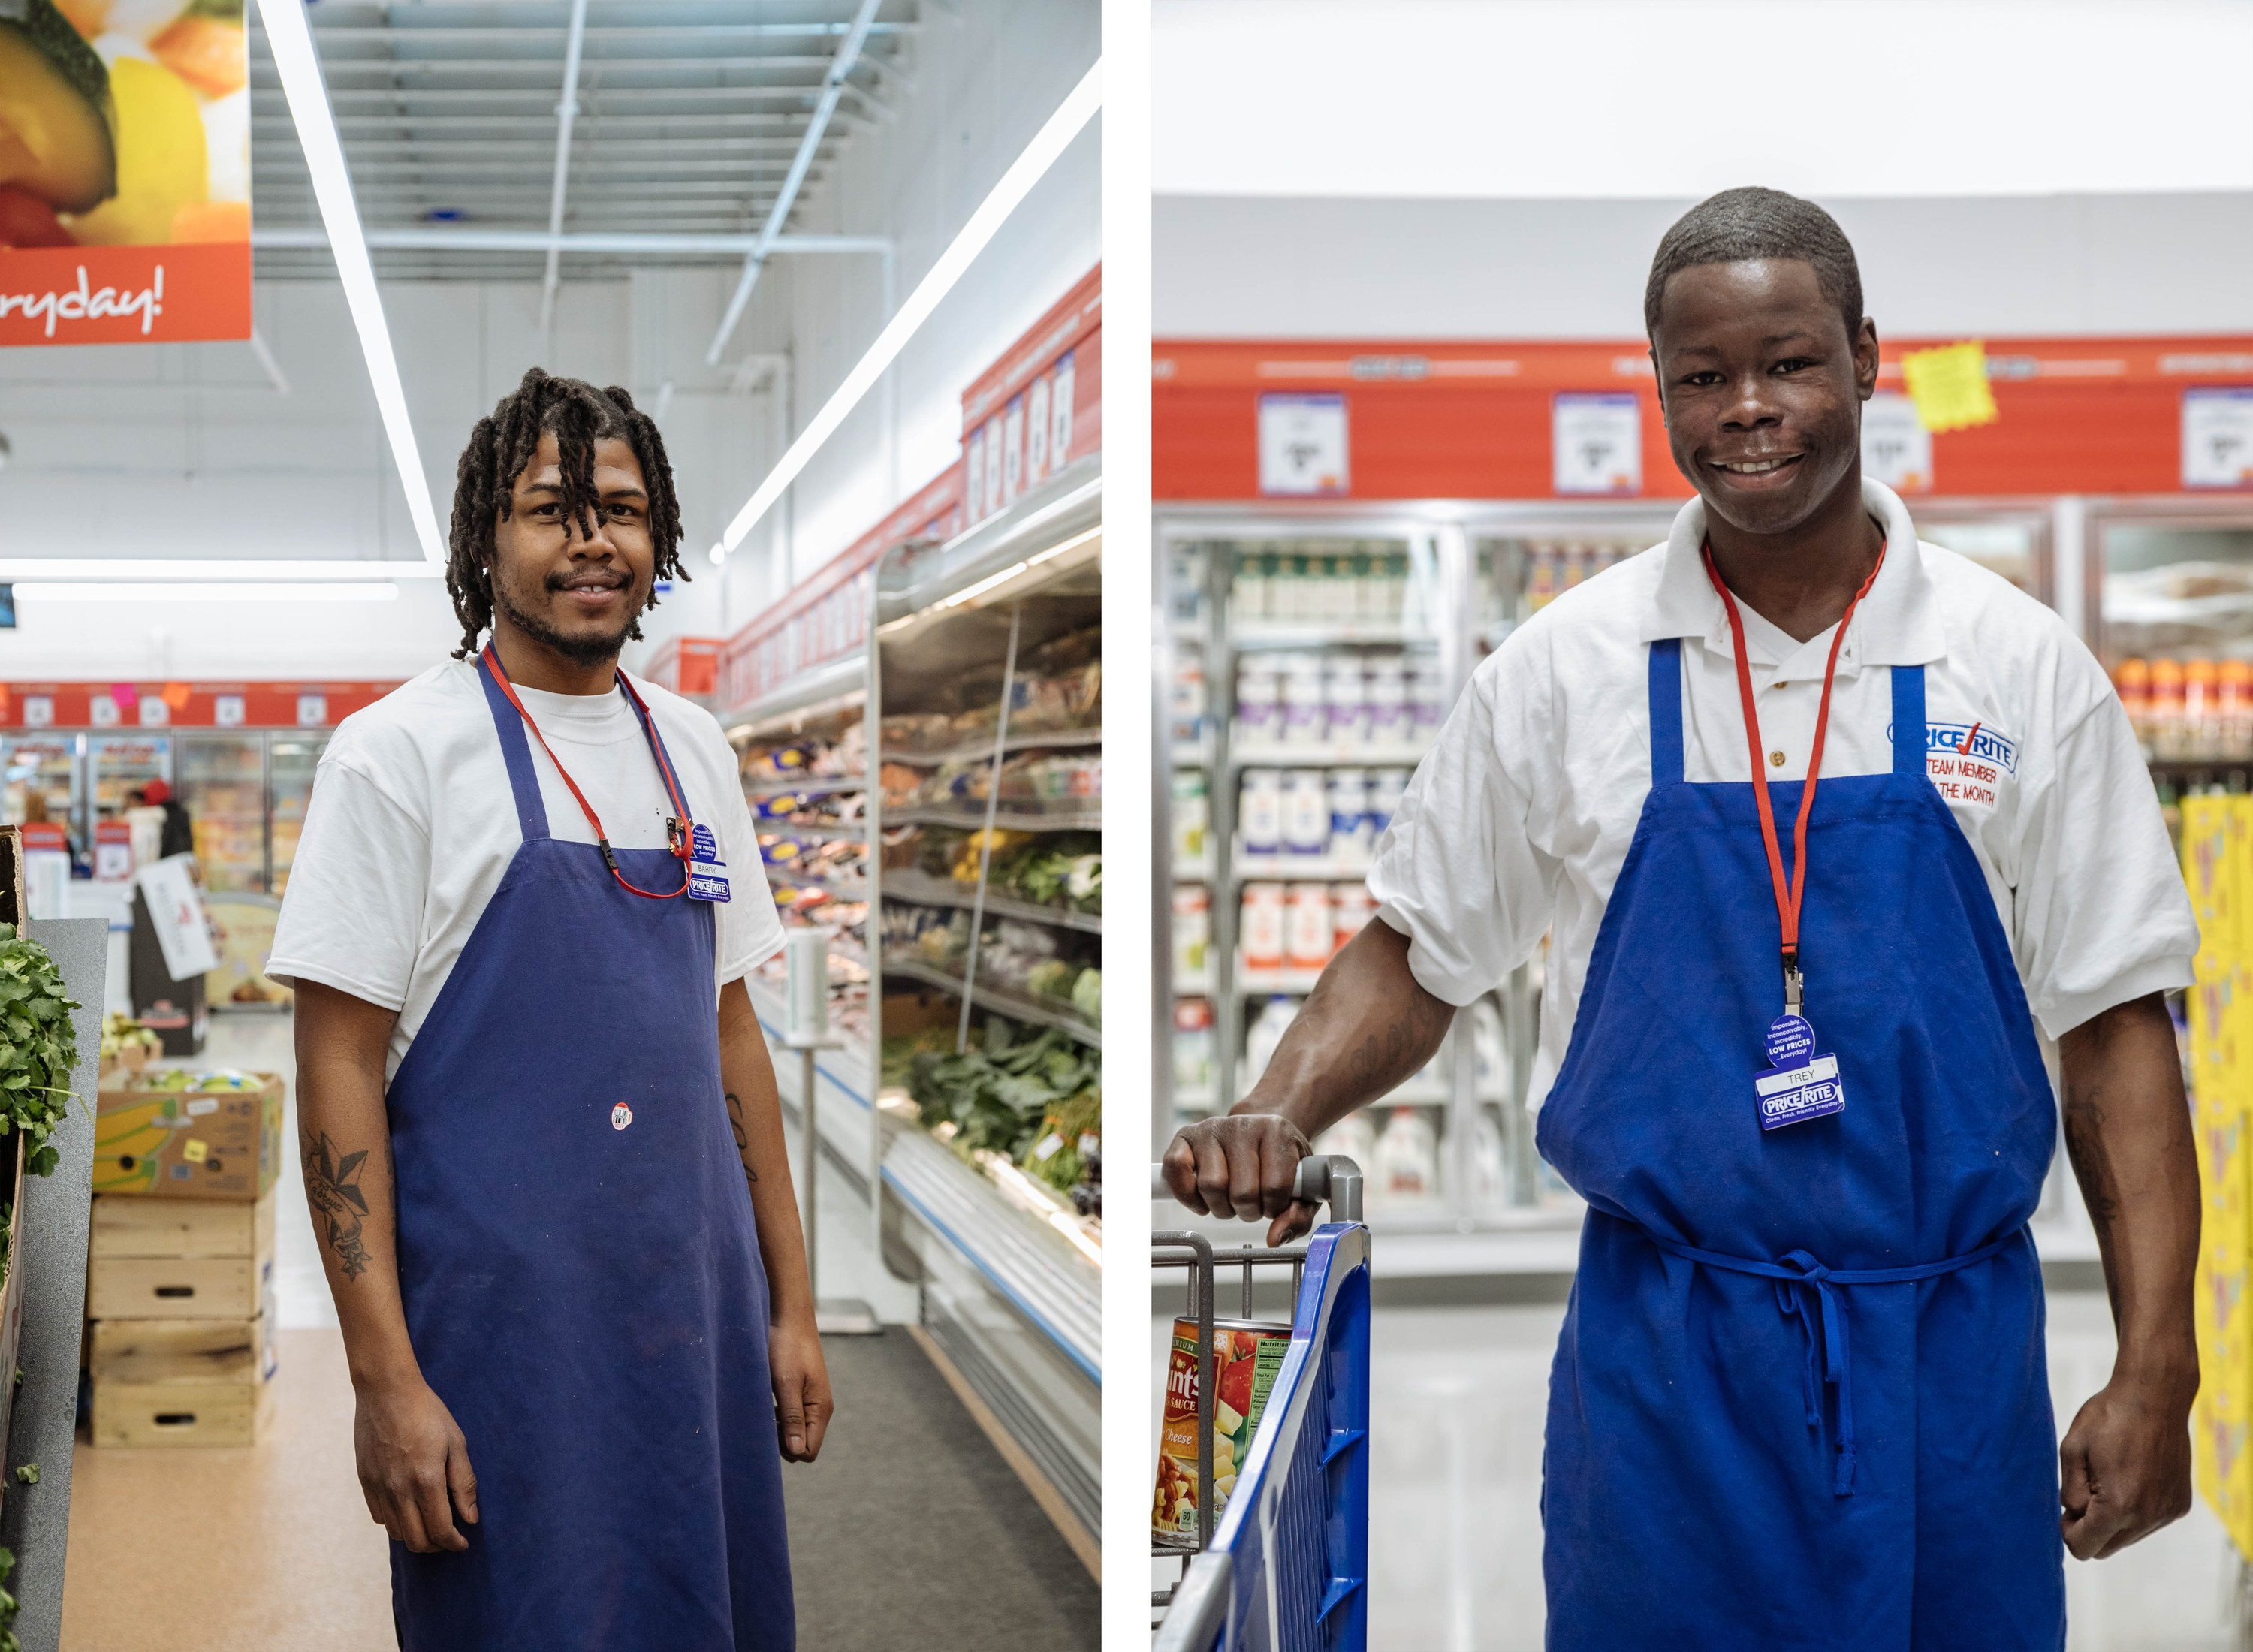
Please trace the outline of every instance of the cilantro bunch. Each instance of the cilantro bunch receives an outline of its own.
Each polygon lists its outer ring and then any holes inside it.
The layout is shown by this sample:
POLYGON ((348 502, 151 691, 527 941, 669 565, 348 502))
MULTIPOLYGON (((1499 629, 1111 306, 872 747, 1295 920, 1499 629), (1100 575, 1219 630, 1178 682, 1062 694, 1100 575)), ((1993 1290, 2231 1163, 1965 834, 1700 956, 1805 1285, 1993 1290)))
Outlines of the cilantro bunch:
POLYGON ((19 933, 15 926, 0 924, 0 1135, 15 1129, 24 1134, 27 1173, 43 1176, 53 1171, 59 1155, 49 1140, 73 1095, 67 1085, 79 1059, 72 1012, 80 1007, 67 996, 59 967, 46 949, 19 933))

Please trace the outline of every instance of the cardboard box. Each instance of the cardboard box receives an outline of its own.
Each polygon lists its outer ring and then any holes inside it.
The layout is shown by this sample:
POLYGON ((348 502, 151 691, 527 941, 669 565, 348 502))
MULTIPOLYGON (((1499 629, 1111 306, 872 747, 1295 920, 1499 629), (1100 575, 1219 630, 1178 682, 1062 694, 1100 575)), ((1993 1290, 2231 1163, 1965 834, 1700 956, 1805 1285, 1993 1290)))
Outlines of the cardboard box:
POLYGON ((96 1258, 113 1257, 170 1258, 271 1256, 275 1245, 277 1195, 269 1193, 252 1202, 223 1200, 151 1199, 129 1195, 106 1194, 94 1199, 90 1223, 90 1254, 96 1258))
POLYGON ((93 1191, 199 1200, 255 1201, 270 1191, 279 1173, 283 1131, 283 1086, 277 1075, 258 1074, 263 1085, 254 1091, 157 1091, 129 1087, 101 1090, 98 1097, 93 1191))
POLYGON ((146 1386, 262 1383, 271 1379, 277 1366, 274 1317, 270 1312, 248 1320, 106 1320, 94 1322, 89 1344, 88 1370, 95 1383, 146 1386))
POLYGON ((95 1446, 249 1446, 270 1434, 276 1414, 275 1385, 272 1382, 133 1384, 95 1381, 93 1390, 91 1438, 95 1446))

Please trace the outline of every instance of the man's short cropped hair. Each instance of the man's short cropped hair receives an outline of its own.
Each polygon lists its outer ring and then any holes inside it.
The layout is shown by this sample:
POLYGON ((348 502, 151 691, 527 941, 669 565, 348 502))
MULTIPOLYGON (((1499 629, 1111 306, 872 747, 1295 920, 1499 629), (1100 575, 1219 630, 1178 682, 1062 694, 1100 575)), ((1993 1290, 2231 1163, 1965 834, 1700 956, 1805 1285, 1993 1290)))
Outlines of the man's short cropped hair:
POLYGON ((1645 292, 1646 331, 1655 338, 1664 287, 1674 274, 1693 266, 1758 260, 1796 260, 1810 264, 1824 296, 1838 307, 1850 341, 1859 336, 1863 317, 1863 296, 1854 250, 1834 219, 1819 206, 1781 192, 1749 185, 1722 192, 1698 204, 1666 231, 1654 257, 1645 292))

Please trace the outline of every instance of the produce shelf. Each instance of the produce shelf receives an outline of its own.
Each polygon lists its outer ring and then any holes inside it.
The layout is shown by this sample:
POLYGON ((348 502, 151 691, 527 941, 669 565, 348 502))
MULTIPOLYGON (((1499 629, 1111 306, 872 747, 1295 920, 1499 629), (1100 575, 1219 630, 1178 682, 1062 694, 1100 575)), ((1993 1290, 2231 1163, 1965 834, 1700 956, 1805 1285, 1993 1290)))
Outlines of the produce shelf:
POLYGON ((1232 742, 1228 760, 1229 769, 1342 766, 1372 768, 1413 768, 1432 748, 1423 742, 1376 743, 1344 742, 1301 743, 1232 742))
MULTIPOLYGON (((1015 1019, 1057 1028, 1079 1042, 1099 1049, 1102 1047, 1102 1033, 1058 1003, 980 982, 972 985, 972 1002, 1015 1019)), ((915 979, 959 997, 962 990, 961 978, 917 959, 886 952, 882 965, 883 976, 915 979)))
POLYGON ((865 823, 800 824, 785 821, 760 819, 753 821, 758 836, 786 836, 822 839, 827 840, 865 839, 868 830, 865 823))
MULTIPOLYGON (((916 752, 888 748, 881 754, 882 762, 925 766, 992 758, 995 744, 990 737, 933 752, 916 752)), ((1001 743, 1004 754, 1034 749, 1099 746, 1104 735, 1099 728, 1010 735, 1001 743)))
POLYGON ((832 795, 862 791, 867 789, 866 776, 810 777, 801 780, 781 780, 746 782, 743 788, 745 798, 754 800, 792 795, 832 795))
POLYGON ((1412 627, 1399 620, 1353 619, 1237 619, 1230 629, 1231 645, 1239 651, 1360 644, 1384 645, 1431 644, 1434 639, 1433 631, 1423 625, 1412 627))
POLYGON ((821 889, 843 900, 865 901, 870 897, 866 880, 836 878, 793 871, 781 866, 768 864, 766 869, 769 884, 780 882, 797 887, 813 887, 821 889))
MULTIPOLYGON (((914 871, 890 871, 883 878, 884 897, 973 910, 977 904, 975 889, 914 871)), ((1019 900, 995 893, 989 886, 982 908, 989 915, 1018 918, 1097 934, 1102 933, 1102 917, 1019 900)))
POLYGON ((1230 857, 1231 882, 1357 881, 1366 877, 1373 862, 1366 856, 1272 854, 1250 856, 1242 850, 1240 840, 1230 857))
MULTIPOLYGON (((1100 808, 1065 812, 1030 812, 1003 808, 997 811, 992 824, 997 828, 1026 831, 1101 830, 1103 820, 1100 808)), ((884 824, 924 824, 980 830, 987 825, 983 810, 973 812, 949 809, 910 807, 885 811, 884 824)))

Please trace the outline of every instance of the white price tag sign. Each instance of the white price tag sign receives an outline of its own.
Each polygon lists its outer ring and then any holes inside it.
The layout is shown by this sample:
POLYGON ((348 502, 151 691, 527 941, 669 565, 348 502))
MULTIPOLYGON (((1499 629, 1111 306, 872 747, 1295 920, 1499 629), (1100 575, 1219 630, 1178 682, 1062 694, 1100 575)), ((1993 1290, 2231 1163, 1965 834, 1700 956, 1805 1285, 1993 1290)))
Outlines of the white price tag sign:
POLYGON ((1559 495, 1636 495, 1642 490, 1642 426, 1639 398, 1631 394, 1559 394, 1552 399, 1553 490, 1559 495))
POLYGON ((324 693, 303 693, 296 696, 296 720, 298 727, 318 727, 325 725, 328 721, 327 698, 324 693))
POLYGON ((168 973, 176 983, 216 968, 219 961, 212 939, 199 888, 192 870, 193 855, 183 853, 143 867, 136 875, 168 973))
POLYGON ((1864 405, 1861 429, 1861 458, 1865 476, 1900 493, 1929 492, 1935 485, 1931 434, 1918 417, 1914 402, 1906 395, 1880 392, 1864 405))
POLYGON ((2253 387, 2187 388, 2182 394, 2181 450, 2182 484, 2187 488, 2235 488, 2253 485, 2253 387))
POLYGON ((24 697, 24 721, 26 728, 40 728, 52 727, 53 723, 53 700, 49 695, 33 694, 24 697))
POLYGON ((1261 494, 1291 497, 1343 497, 1349 491, 1349 433, 1345 397, 1340 393, 1322 394, 1265 394, 1259 397, 1258 413, 1259 482, 1261 494))
POLYGON ((214 697, 214 722, 217 727, 234 728, 242 726, 245 721, 245 696, 239 694, 219 694, 214 697))

